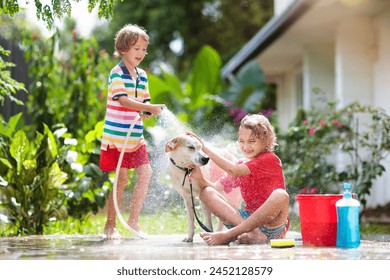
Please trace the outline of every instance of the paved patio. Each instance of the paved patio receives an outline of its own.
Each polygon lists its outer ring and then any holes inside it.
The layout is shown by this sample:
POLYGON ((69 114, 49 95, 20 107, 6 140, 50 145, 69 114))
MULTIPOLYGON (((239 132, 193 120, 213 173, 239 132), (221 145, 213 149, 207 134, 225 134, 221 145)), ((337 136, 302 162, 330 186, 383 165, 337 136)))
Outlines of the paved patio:
POLYGON ((59 235, 0 238, 0 260, 111 260, 347 260, 390 260, 390 236, 372 236, 366 239, 362 239, 360 247, 355 249, 340 249, 333 247, 313 247, 303 246, 298 232, 289 232, 287 237, 296 239, 296 246, 291 248, 271 248, 270 244, 258 245, 240 245, 232 243, 228 246, 207 246, 197 234, 193 243, 186 243, 181 241, 185 235, 156 235, 146 239, 141 239, 134 237, 128 237, 121 240, 106 240, 100 235, 59 235))

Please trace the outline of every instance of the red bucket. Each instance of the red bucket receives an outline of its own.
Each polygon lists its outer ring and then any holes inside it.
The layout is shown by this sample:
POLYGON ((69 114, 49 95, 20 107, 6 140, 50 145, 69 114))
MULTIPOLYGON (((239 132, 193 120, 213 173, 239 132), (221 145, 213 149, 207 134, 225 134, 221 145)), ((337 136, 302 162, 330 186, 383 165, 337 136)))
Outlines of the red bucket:
POLYGON ((336 246, 337 224, 336 202, 344 196, 341 194, 298 194, 296 198, 299 204, 299 211, 302 239, 303 246, 336 246))

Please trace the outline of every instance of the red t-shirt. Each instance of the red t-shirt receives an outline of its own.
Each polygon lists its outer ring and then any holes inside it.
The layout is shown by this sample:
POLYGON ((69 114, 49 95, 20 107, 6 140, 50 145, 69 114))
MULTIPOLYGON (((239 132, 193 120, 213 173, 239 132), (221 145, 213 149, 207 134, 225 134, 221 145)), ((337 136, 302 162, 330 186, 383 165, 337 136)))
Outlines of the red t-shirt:
POLYGON ((221 178, 220 182, 224 188, 225 192, 230 192, 233 188, 240 187, 242 196, 246 204, 246 211, 253 212, 257 210, 269 197, 273 190, 280 188, 282 189, 286 189, 284 180, 284 176, 281 161, 273 152, 264 152, 254 159, 247 161, 240 160, 238 163, 243 163, 247 165, 250 171, 250 174, 243 176, 234 177, 228 174, 221 178))

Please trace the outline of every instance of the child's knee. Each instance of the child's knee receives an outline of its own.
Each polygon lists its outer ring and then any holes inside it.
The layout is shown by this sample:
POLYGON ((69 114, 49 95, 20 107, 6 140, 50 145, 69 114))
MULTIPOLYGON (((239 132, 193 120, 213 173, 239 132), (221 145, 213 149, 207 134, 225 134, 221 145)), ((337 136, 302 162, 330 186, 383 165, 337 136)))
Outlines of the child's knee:
POLYGON ((273 191, 271 195, 272 196, 276 199, 281 203, 284 203, 289 204, 289 199, 290 199, 289 195, 286 190, 282 189, 277 189, 273 191))
POLYGON ((215 190, 211 187, 207 187, 202 189, 199 195, 200 200, 203 201, 207 200, 213 195, 214 191, 215 190))
POLYGON ((118 185, 121 186, 124 184, 127 184, 129 177, 127 173, 119 173, 118 178, 118 185))

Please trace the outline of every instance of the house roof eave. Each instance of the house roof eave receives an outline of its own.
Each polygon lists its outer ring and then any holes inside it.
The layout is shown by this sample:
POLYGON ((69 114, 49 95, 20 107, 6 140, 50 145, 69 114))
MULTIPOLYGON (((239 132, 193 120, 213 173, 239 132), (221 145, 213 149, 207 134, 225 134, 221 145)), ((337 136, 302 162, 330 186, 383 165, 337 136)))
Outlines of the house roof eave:
POLYGON ((255 57, 282 35, 285 31, 307 11, 314 2, 311 0, 297 0, 291 4, 291 5, 286 11, 279 15, 274 17, 257 33, 255 35, 226 65, 221 70, 221 74, 224 79, 231 80, 235 73, 247 62, 255 57))

